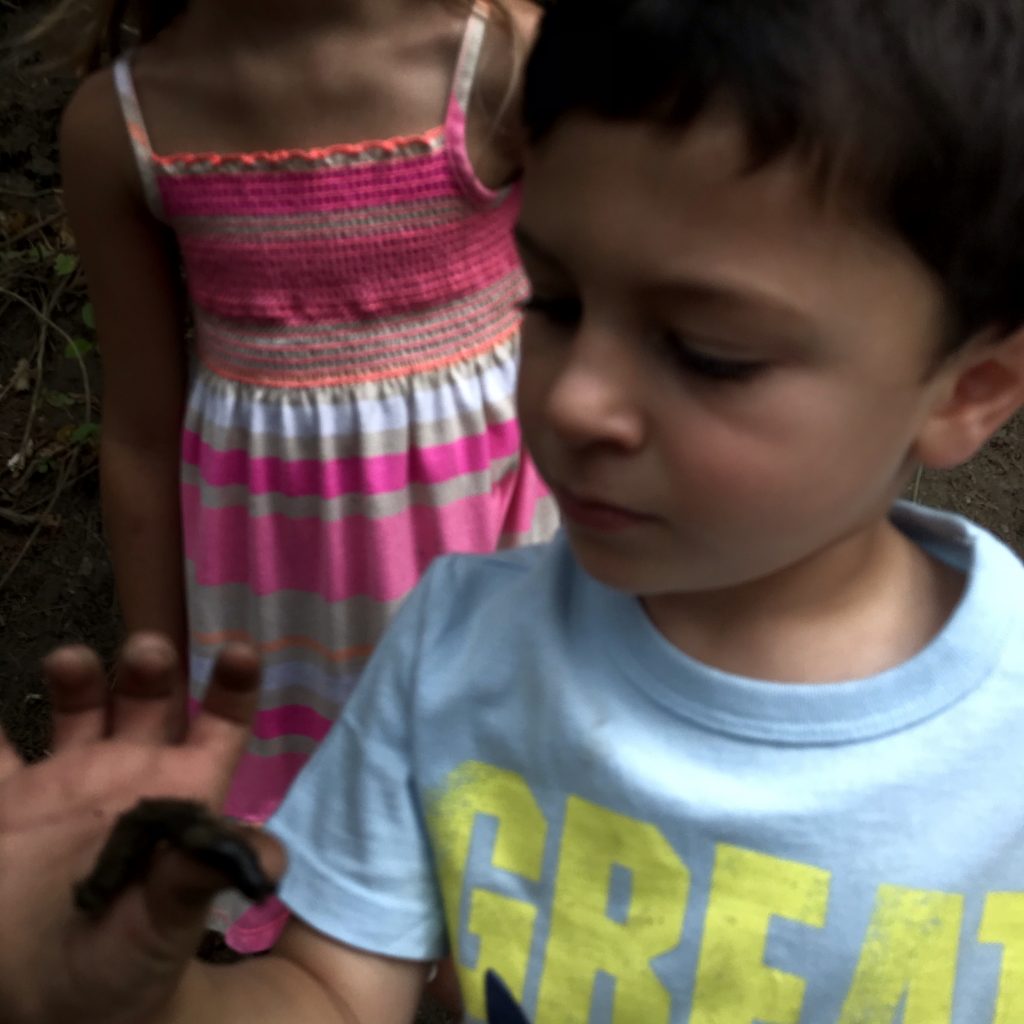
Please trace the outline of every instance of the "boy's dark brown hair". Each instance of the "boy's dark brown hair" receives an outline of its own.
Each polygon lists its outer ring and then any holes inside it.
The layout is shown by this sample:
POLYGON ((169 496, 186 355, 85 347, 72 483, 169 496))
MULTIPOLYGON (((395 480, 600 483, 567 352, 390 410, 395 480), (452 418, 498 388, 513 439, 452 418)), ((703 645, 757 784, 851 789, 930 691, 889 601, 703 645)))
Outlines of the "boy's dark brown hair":
POLYGON ((526 73, 525 114, 530 137, 539 144, 567 114, 580 111, 611 119, 646 120, 669 129, 686 129, 713 100, 733 103, 746 129, 752 168, 792 151, 805 158, 821 189, 855 203, 869 217, 896 231, 940 280, 948 297, 950 345, 960 344, 984 329, 1006 334, 1024 324, 1024 4, 1019 0, 555 0, 547 13, 526 73))

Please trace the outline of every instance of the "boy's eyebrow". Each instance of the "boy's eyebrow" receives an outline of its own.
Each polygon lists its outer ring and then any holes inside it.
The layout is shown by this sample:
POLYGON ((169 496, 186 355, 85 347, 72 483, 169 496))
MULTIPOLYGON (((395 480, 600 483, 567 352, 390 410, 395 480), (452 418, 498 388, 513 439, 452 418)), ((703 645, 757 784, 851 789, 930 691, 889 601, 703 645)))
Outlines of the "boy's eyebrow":
POLYGON ((816 335, 813 322, 804 312, 781 297, 763 289, 724 281, 682 277, 674 278, 669 277, 653 283, 647 290, 659 295, 709 307, 716 307, 768 318, 773 329, 783 331, 795 340, 802 337, 808 339, 816 335))
MULTIPOLYGON (((764 290, 723 281, 681 277, 675 278, 666 276, 663 280, 652 282, 646 291, 661 296, 689 302, 722 307, 753 314, 770 317, 774 328, 790 333, 794 338, 814 336, 813 324, 803 312, 780 297, 764 290)), ((564 272, 557 258, 547 250, 518 224, 514 231, 516 244, 521 254, 553 271, 564 272)))

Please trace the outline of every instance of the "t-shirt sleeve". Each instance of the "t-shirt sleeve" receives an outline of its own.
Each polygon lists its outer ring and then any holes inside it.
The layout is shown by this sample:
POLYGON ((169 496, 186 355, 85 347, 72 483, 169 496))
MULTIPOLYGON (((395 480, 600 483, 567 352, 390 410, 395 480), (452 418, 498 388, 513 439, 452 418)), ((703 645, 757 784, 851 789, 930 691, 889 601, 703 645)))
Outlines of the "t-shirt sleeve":
POLYGON ((413 778, 412 737, 413 674, 417 663, 433 581, 441 567, 436 564, 402 607, 377 648, 343 714, 299 776, 267 828, 286 845, 290 861, 279 896, 292 912, 317 931, 354 947, 387 956, 426 961, 443 955, 445 944, 443 914, 428 839, 413 778))

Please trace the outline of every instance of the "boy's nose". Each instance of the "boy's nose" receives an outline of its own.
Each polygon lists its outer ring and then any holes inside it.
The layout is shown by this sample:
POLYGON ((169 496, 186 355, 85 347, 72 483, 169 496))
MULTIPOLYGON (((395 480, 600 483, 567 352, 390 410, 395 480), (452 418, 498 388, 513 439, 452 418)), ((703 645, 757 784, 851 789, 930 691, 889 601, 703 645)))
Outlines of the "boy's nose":
POLYGON ((633 449, 642 443, 644 434, 641 375, 622 343, 613 337, 583 327, 568 345, 565 358, 553 380, 547 395, 546 412, 550 425, 565 441, 576 445, 609 444, 633 449))

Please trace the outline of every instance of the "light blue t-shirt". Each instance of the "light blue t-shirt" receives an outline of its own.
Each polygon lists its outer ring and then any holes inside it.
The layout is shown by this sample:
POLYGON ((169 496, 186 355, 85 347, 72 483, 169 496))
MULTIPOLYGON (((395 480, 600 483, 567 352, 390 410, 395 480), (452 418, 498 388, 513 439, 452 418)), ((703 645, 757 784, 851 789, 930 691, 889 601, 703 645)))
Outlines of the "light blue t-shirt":
POLYGON ((1024 1021, 1024 566, 992 535, 956 517, 899 505, 893 516, 909 536, 968 576, 963 597, 948 624, 926 649, 899 668, 868 679, 811 687, 736 678, 697 663, 663 640, 635 599, 599 584, 579 569, 566 542, 489 557, 449 557, 437 563, 404 606, 342 718, 302 775, 272 825, 292 854, 282 899, 311 926, 350 945, 391 956, 426 960, 452 949, 471 1021, 483 1019, 483 976, 494 968, 536 1024, 1020 1024, 1024 1021))

